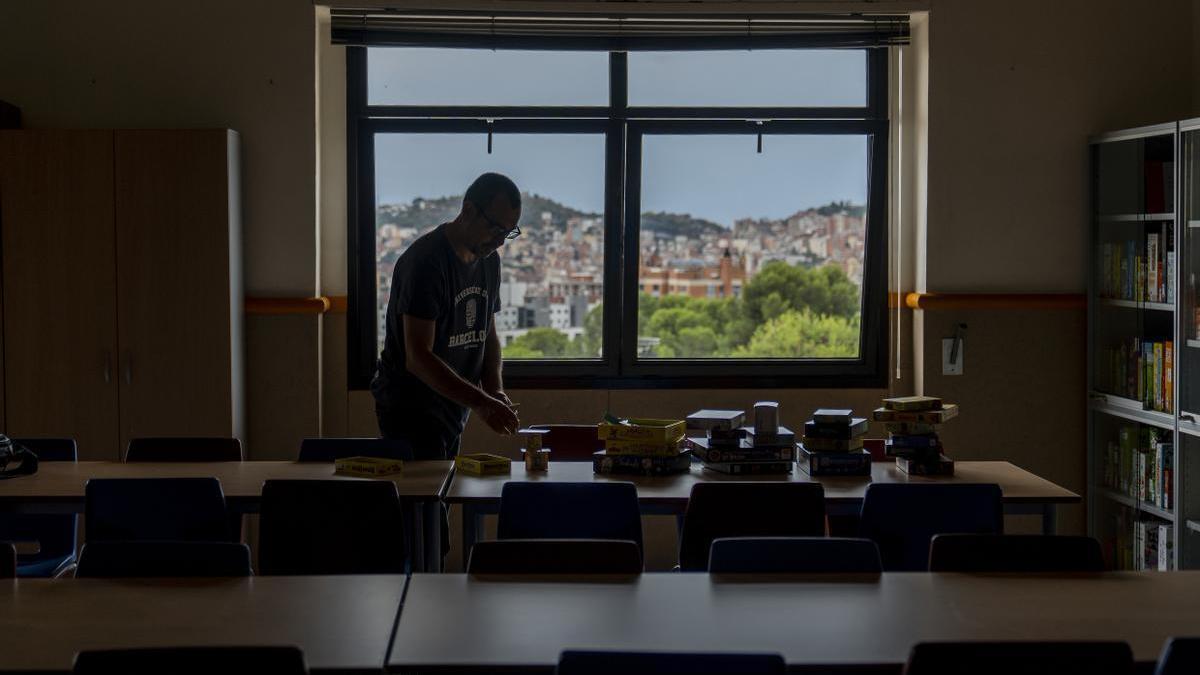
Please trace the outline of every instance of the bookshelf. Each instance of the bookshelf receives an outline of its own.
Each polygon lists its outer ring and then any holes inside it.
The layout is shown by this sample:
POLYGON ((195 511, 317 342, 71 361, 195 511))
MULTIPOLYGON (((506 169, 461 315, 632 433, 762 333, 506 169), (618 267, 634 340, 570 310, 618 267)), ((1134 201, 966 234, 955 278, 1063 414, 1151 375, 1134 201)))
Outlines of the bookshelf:
POLYGON ((1191 560, 1181 554, 1183 538, 1200 536, 1186 525, 1190 519, 1200 524, 1200 513, 1185 511, 1178 487, 1185 482, 1178 470, 1181 444, 1195 443, 1200 451, 1200 425, 1189 415, 1182 431, 1179 410, 1200 410, 1200 401, 1179 400, 1187 391, 1183 376, 1176 376, 1192 357, 1200 368, 1200 332, 1181 333, 1194 294, 1176 292, 1191 272, 1186 254, 1187 238, 1200 231, 1200 211, 1182 210, 1177 202, 1190 206, 1188 194, 1179 201, 1181 130, 1179 122, 1100 135, 1091 140, 1093 212, 1090 240, 1088 335, 1088 434, 1089 530, 1102 542, 1110 565, 1120 569, 1182 568, 1191 560))

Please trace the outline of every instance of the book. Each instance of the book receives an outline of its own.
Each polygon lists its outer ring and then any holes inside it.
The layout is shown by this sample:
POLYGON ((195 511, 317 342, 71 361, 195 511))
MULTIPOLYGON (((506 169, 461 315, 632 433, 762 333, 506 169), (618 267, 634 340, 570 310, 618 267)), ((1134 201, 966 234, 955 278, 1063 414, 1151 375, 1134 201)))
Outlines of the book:
POLYGON ((900 411, 878 408, 873 411, 873 417, 876 421, 889 422, 915 422, 931 424, 941 424, 957 416, 958 408, 956 404, 944 404, 940 410, 917 411, 900 411))
POLYGON ((680 441, 685 436, 685 422, 681 420, 673 420, 642 418, 631 418, 615 421, 607 419, 596 427, 599 440, 618 440, 643 441, 657 443, 668 443, 680 441))
POLYGON ((885 424, 885 428, 890 434, 911 435, 936 434, 939 430, 941 425, 916 422, 889 422, 885 424))
POLYGON ((798 464, 802 470, 812 476, 833 475, 856 476, 871 476, 871 457, 868 451, 837 453, 827 453, 813 452, 801 446, 798 455, 798 464))
POLYGON ((942 408, 942 400, 936 397, 922 396, 906 396, 902 397, 883 398, 884 409, 900 411, 915 411, 936 410, 942 408))
POLYGON ((455 464, 456 470, 475 475, 486 475, 505 474, 511 472, 511 460, 503 456, 487 453, 474 453, 470 454, 460 454, 455 457, 455 464))
POLYGON ((746 438, 750 445, 754 447, 794 447, 796 440, 794 432, 787 427, 779 426, 774 433, 759 433, 753 428, 746 428, 747 434, 746 438))
POLYGON ((689 438, 688 443, 693 455, 703 462, 736 462, 759 461, 795 461, 795 450, 794 446, 774 448, 762 448, 744 447, 731 449, 711 446, 705 438, 689 438))
POLYGON ((815 438, 804 437, 802 441, 802 445, 809 450, 815 452, 848 452, 862 450, 864 446, 864 440, 861 436, 848 439, 837 439, 815 438))
POLYGON ((895 458, 898 469, 909 475, 929 475, 952 476, 954 472, 954 461, 942 455, 935 459, 924 460, 902 457, 895 458))
POLYGON ((688 415, 685 420, 687 429, 704 430, 725 430, 736 429, 744 424, 745 414, 743 410, 727 410, 703 409, 688 415))
POLYGON ((849 424, 852 419, 852 415, 853 411, 849 409, 822 409, 815 410, 812 416, 813 421, 824 424, 849 424))
POLYGON ((593 473, 600 474, 648 475, 646 476, 688 473, 692 460, 691 452, 685 449, 673 456, 659 456, 609 455, 604 449, 593 454, 593 473))
POLYGON ((703 465, 705 469, 725 474, 738 475, 790 474, 794 463, 789 461, 784 462, 764 461, 762 462, 729 462, 707 463, 703 465))
POLYGON ((334 461, 336 475, 343 475, 363 477, 379 477, 403 473, 403 460, 363 456, 355 456, 337 459, 334 461))
POLYGON ((939 437, 935 434, 921 435, 906 435, 892 434, 887 440, 887 444, 894 447, 912 448, 916 449, 923 448, 935 448, 941 445, 939 437))
POLYGON ((712 440, 717 441, 737 441, 746 438, 748 434, 748 427, 739 427, 731 429, 711 429, 707 430, 707 437, 712 440))
POLYGON ((885 456, 891 458, 897 458, 902 457, 910 459, 926 460, 930 460, 939 456, 943 451, 942 446, 920 447, 915 447, 895 446, 885 441, 885 456))
POLYGON ((681 451, 683 442, 682 440, 669 443, 654 443, 642 441, 607 440, 604 445, 608 455, 612 456, 625 455, 652 456, 664 456, 673 457, 681 451))
POLYGON ((805 423, 804 430, 804 436, 810 438, 846 439, 865 434, 868 430, 869 424, 865 418, 852 418, 849 424, 824 424, 811 420, 805 423))

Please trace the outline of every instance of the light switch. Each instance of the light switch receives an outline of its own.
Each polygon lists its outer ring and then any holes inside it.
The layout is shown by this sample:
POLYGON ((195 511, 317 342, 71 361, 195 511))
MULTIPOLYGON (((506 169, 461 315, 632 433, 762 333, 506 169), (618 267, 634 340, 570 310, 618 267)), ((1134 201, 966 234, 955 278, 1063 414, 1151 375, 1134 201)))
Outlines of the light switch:
POLYGON ((943 375, 959 375, 963 374, 963 370, 964 348, 965 340, 961 338, 943 338, 942 343, 942 365, 943 375), (957 339, 958 345, 953 363, 951 362, 952 352, 955 352, 954 346, 957 339))

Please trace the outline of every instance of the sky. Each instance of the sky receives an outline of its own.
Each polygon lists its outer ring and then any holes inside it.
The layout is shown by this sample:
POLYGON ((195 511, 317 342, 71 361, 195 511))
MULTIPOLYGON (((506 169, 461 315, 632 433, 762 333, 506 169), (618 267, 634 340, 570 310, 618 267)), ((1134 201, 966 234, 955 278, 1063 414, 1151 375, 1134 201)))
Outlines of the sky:
MULTIPOLYGON (((781 218, 800 210, 839 200, 866 203, 868 153, 866 136, 820 136, 766 135, 760 155, 753 135, 647 135, 643 145, 641 210, 689 213, 730 227, 738 217, 781 218)), ((376 187, 378 203, 408 202, 415 198, 461 194, 473 178, 484 171, 499 171, 512 177, 519 187, 584 211, 603 211, 604 141, 600 134, 496 134, 490 156, 484 134, 388 134, 376 138, 376 187)), ((370 49, 368 61, 368 98, 372 104, 511 105, 607 105, 607 54, 590 52, 534 52, 434 49, 370 49)), ((790 51, 763 50, 629 54, 629 96, 631 105, 863 105, 865 98, 865 55, 860 51, 790 51)))

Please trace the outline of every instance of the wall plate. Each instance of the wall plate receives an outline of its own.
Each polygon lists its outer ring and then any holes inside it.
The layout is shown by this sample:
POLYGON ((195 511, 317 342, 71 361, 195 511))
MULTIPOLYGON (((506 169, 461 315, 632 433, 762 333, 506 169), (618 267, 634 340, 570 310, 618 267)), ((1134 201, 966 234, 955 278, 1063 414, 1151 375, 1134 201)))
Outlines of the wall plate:
POLYGON ((963 371, 964 349, 965 339, 958 338, 958 347, 955 363, 951 364, 950 359, 954 343, 957 338, 942 338, 942 375, 962 375, 963 371))

